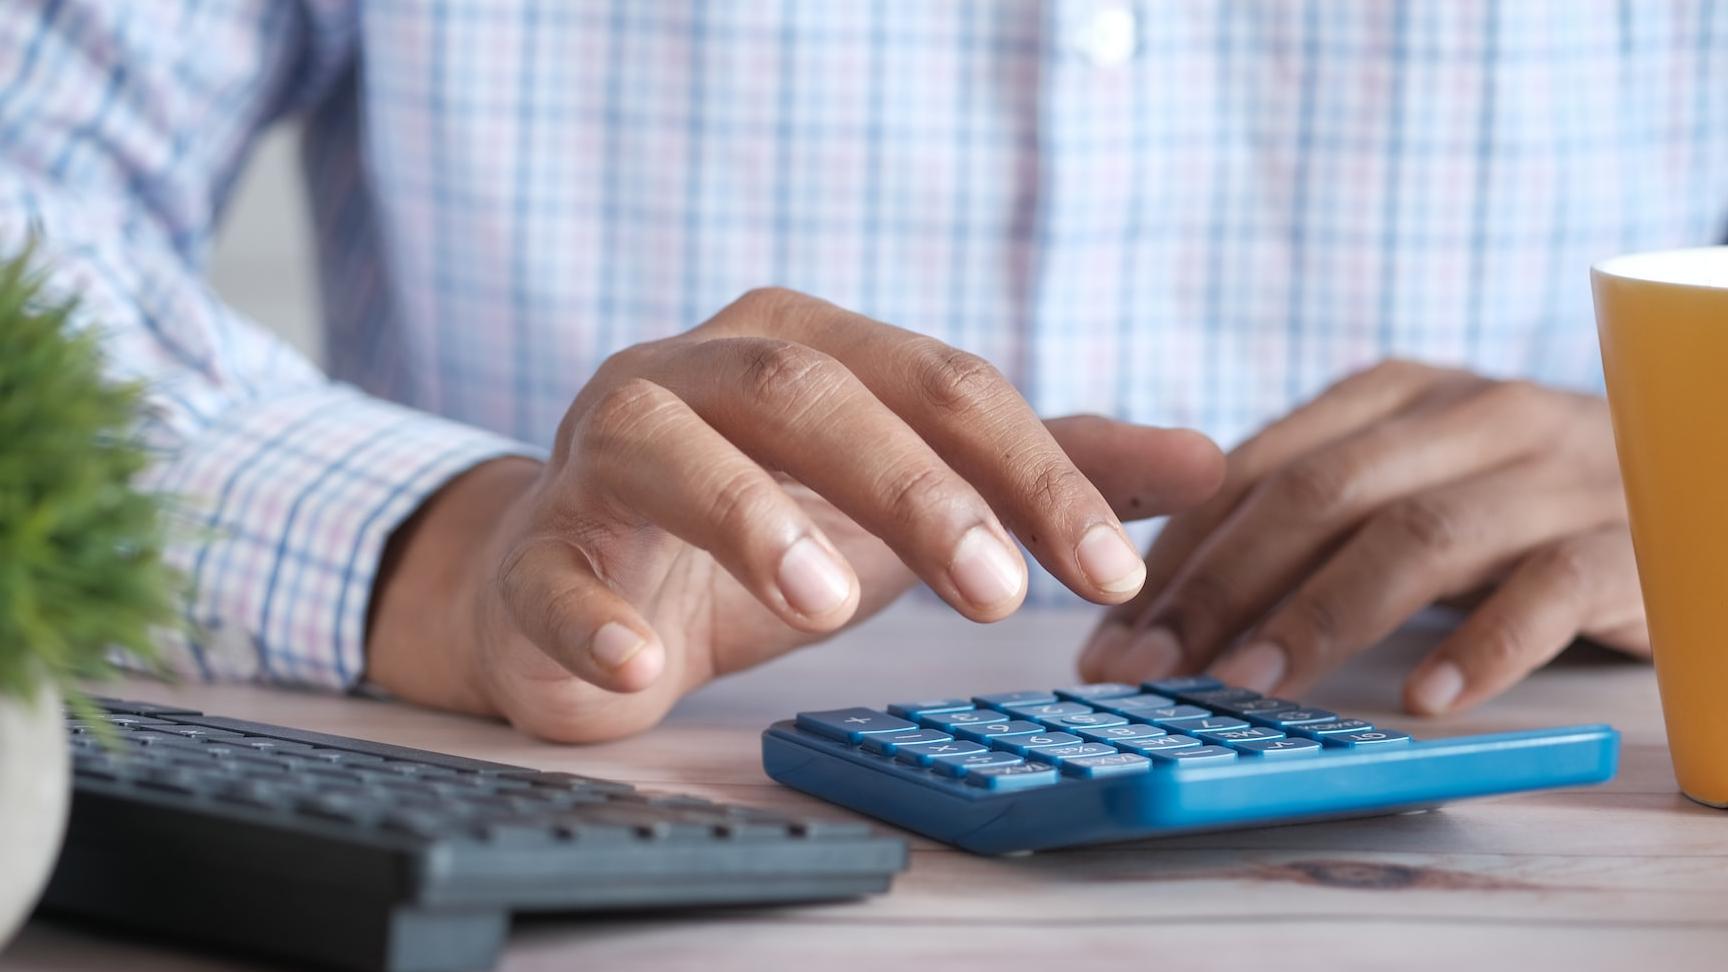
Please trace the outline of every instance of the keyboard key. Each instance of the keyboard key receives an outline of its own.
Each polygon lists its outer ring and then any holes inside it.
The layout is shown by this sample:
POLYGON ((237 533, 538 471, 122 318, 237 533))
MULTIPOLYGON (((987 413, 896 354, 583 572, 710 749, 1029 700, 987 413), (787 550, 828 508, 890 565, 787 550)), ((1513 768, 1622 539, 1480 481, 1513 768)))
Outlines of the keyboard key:
POLYGON ((932 713, 960 711, 975 708, 971 699, 959 698, 951 698, 889 704, 887 710, 891 715, 915 721, 919 716, 932 713))
POLYGON ((1035 749, 1057 746, 1077 745, 1087 741, 1076 735, 1039 728, 1039 731, 1010 735, 993 737, 990 741, 992 747, 1025 756, 1035 749))
POLYGON ((1177 704, 1174 700, 1166 696, 1154 694, 1139 694, 1130 696, 1095 701, 1092 706, 1103 711, 1134 717, 1144 710, 1168 707, 1177 704))
POLYGON ((1016 790, 1052 784, 1058 781, 1059 775, 1055 767, 1036 763, 1022 762, 1018 764, 978 766, 968 769, 963 778, 964 782, 992 791, 1016 790))
POLYGON ((1066 700, 1085 703, 1094 701, 1135 695, 1140 693, 1139 686, 1120 683, 1092 683, 1055 690, 1055 695, 1066 700))
POLYGON ((919 728, 911 722, 867 708, 855 708, 797 713, 796 724, 798 728, 849 743, 858 743, 866 733, 899 732, 919 728))
POLYGON ((1302 708, 1301 704, 1291 700, 1272 697, 1262 697, 1254 699, 1229 703, 1217 707, 1234 715, 1244 716, 1249 713, 1277 711, 1302 708))
POLYGON ((242 733, 200 726, 172 725, 160 725, 150 727, 150 731, 198 739, 238 739, 243 737, 242 733))
POLYGON ((1077 729, 1077 734, 1089 741, 1113 743, 1123 740, 1152 738, 1165 735, 1167 731, 1160 727, 1146 724, 1126 724, 1092 728, 1077 729))
POLYGON ((987 743, 994 737, 1046 731, 1046 727, 1036 722, 1024 720, 1009 720, 958 727, 955 732, 957 736, 979 742, 987 743))
POLYGON ((990 751, 984 746, 972 741, 950 739, 949 741, 918 744, 911 744, 898 747, 895 753, 896 760, 922 766, 929 766, 934 759, 950 756, 971 755, 990 751))
POLYGON ((1224 684, 1214 678, 1204 675, 1176 677, 1143 683, 1144 689, 1148 692, 1169 695, 1186 694, 1192 692, 1208 691, 1225 688, 1224 684))
POLYGON ((1326 745, 1352 748, 1384 745, 1407 744, 1412 738, 1406 733, 1394 730, 1382 729, 1372 729, 1331 735, 1327 735, 1324 739, 1326 745))
POLYGON ((1096 710, 1088 706, 1073 702, 1052 702, 1009 705, 1003 706, 1006 710, 1021 718, 1042 720, 1047 718, 1090 713, 1096 710))
POLYGON ((927 714, 919 717, 919 721, 926 727, 953 734, 964 726, 1011 721, 1012 717, 996 710, 984 709, 971 709, 961 711, 927 714))
POLYGON ((1175 705, 1141 711, 1133 714, 1134 718, 1162 725, 1168 721, 1201 718, 1211 716, 1210 710, 1190 705, 1175 705))
POLYGON ((1024 759, 1007 752, 988 751, 976 753, 947 755, 935 758, 930 765, 937 774, 960 778, 972 767, 1017 765, 1025 763, 1024 759))
POLYGON ((1311 708, 1299 708, 1267 712, 1258 712, 1253 714, 1252 718, 1263 723, 1280 727, 1296 726, 1311 723, 1330 722, 1340 718, 1337 714, 1328 710, 1311 708))
POLYGON ((1248 702, 1262 698, 1261 694, 1244 688, 1227 687, 1220 689, 1184 693, 1185 697, 1195 703, 1216 708, 1226 703, 1248 702))
POLYGON ((1286 733, 1269 727, 1251 726, 1243 727, 1200 731, 1195 733, 1196 736, 1210 743, 1229 744, 1240 742, 1273 740, 1286 738, 1286 733))
POLYGON ((1318 754, 1323 748, 1321 744, 1311 739, 1296 737, 1286 737, 1279 739, 1260 739, 1237 741, 1229 741, 1227 744, 1245 755, 1266 758, 1280 758, 1318 754))
POLYGON ((1054 703, 1058 701, 1054 693, 1046 690, 1023 690, 976 696, 973 701, 980 707, 995 708, 1002 708, 1010 706, 1028 704, 1054 703))
POLYGON ((1113 754, 1077 757, 1063 760, 1060 764, 1061 771, 1068 775, 1084 778, 1096 778, 1147 772, 1152 766, 1151 760, 1138 754, 1117 752, 1113 754))
POLYGON ((1212 745, 1202 745, 1196 747, 1155 751, 1146 754, 1163 765, 1178 766, 1202 766, 1233 762, 1238 756, 1234 750, 1224 747, 1212 745))
POLYGON ((1156 752, 1162 752, 1178 749, 1199 747, 1203 744, 1197 739, 1185 735, 1168 734, 1151 738, 1133 738, 1114 741, 1114 745, 1121 749, 1143 755, 1151 755, 1156 752))
POLYGON ((1300 725, 1291 728, 1292 733, 1321 740, 1324 736, 1376 729, 1374 725, 1360 719, 1339 719, 1335 721, 1300 725))
POLYGON ((1210 731, 1247 728, 1250 724, 1242 720, 1229 716, 1210 715, 1206 716, 1186 719, 1172 719, 1160 720, 1159 724, 1170 731, 1194 734, 1210 731))
POLYGON ((1031 750, 1026 754, 1030 759, 1059 764, 1070 758, 1107 755, 1118 753, 1117 749, 1110 745, 1099 743, 1077 743, 1068 745, 1051 747, 1043 747, 1031 750))
POLYGON ((885 755, 894 755, 900 745, 935 743, 950 741, 953 737, 945 733, 927 729, 915 729, 904 732, 871 734, 863 738, 862 745, 865 750, 885 755))
POLYGON ((1091 712, 1076 715, 1047 718, 1041 720, 1045 725, 1052 728, 1067 729, 1095 728, 1128 724, 1128 719, 1120 715, 1103 712, 1091 712))

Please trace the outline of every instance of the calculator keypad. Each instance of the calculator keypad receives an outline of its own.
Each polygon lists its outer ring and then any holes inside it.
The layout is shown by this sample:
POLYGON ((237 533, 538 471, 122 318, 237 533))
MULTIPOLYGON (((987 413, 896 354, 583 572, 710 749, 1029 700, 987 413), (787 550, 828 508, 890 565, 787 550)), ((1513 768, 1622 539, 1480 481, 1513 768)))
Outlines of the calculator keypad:
POLYGON ((1292 701, 1222 684, 1206 675, 1135 684, 1109 683, 897 703, 884 712, 862 707, 798 714, 797 727, 877 755, 909 772, 928 772, 989 792, 1005 792, 1080 780, 1159 772, 1203 772, 1206 767, 1347 753, 1411 743, 1409 734, 1292 701))

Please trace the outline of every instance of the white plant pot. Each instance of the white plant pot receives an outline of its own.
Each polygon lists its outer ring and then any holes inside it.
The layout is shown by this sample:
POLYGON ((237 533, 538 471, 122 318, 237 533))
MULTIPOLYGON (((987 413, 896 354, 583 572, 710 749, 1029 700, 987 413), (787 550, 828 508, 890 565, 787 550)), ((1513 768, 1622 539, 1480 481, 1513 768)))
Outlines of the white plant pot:
POLYGON ((0 950, 5 947, 36 903, 59 852, 65 826, 70 788, 69 759, 60 696, 56 690, 45 688, 28 702, 0 695, 0 950))

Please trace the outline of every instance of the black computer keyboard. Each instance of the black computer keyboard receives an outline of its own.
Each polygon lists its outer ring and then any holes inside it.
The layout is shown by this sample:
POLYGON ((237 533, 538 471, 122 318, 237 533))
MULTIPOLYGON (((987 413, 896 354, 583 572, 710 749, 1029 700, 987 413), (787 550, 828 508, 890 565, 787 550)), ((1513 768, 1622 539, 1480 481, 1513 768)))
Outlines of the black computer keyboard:
POLYGON ((75 792, 65 846, 43 902, 48 910, 120 922, 136 928, 337 967, 396 972, 485 969, 495 962, 513 911, 572 912, 837 899, 883 891, 905 862, 905 845, 858 822, 801 818, 687 796, 643 792, 625 783, 469 759, 144 703, 97 699, 115 733, 105 742, 99 727, 69 715, 75 792))

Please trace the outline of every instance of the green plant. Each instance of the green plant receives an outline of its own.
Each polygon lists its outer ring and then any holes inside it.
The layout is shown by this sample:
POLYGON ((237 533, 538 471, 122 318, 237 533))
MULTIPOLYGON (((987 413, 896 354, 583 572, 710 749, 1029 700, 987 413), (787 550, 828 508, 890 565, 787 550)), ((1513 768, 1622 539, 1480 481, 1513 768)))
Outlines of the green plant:
POLYGON ((149 456, 134 434, 142 392, 138 386, 112 382, 103 377, 101 348, 91 329, 69 327, 74 302, 47 302, 27 253, 0 264, 0 695, 28 699, 44 684, 56 685, 79 707, 75 680, 111 674, 110 650, 119 649, 148 664, 156 661, 153 634, 178 622, 182 586, 178 575, 162 560, 165 527, 161 500, 131 488, 149 456))

